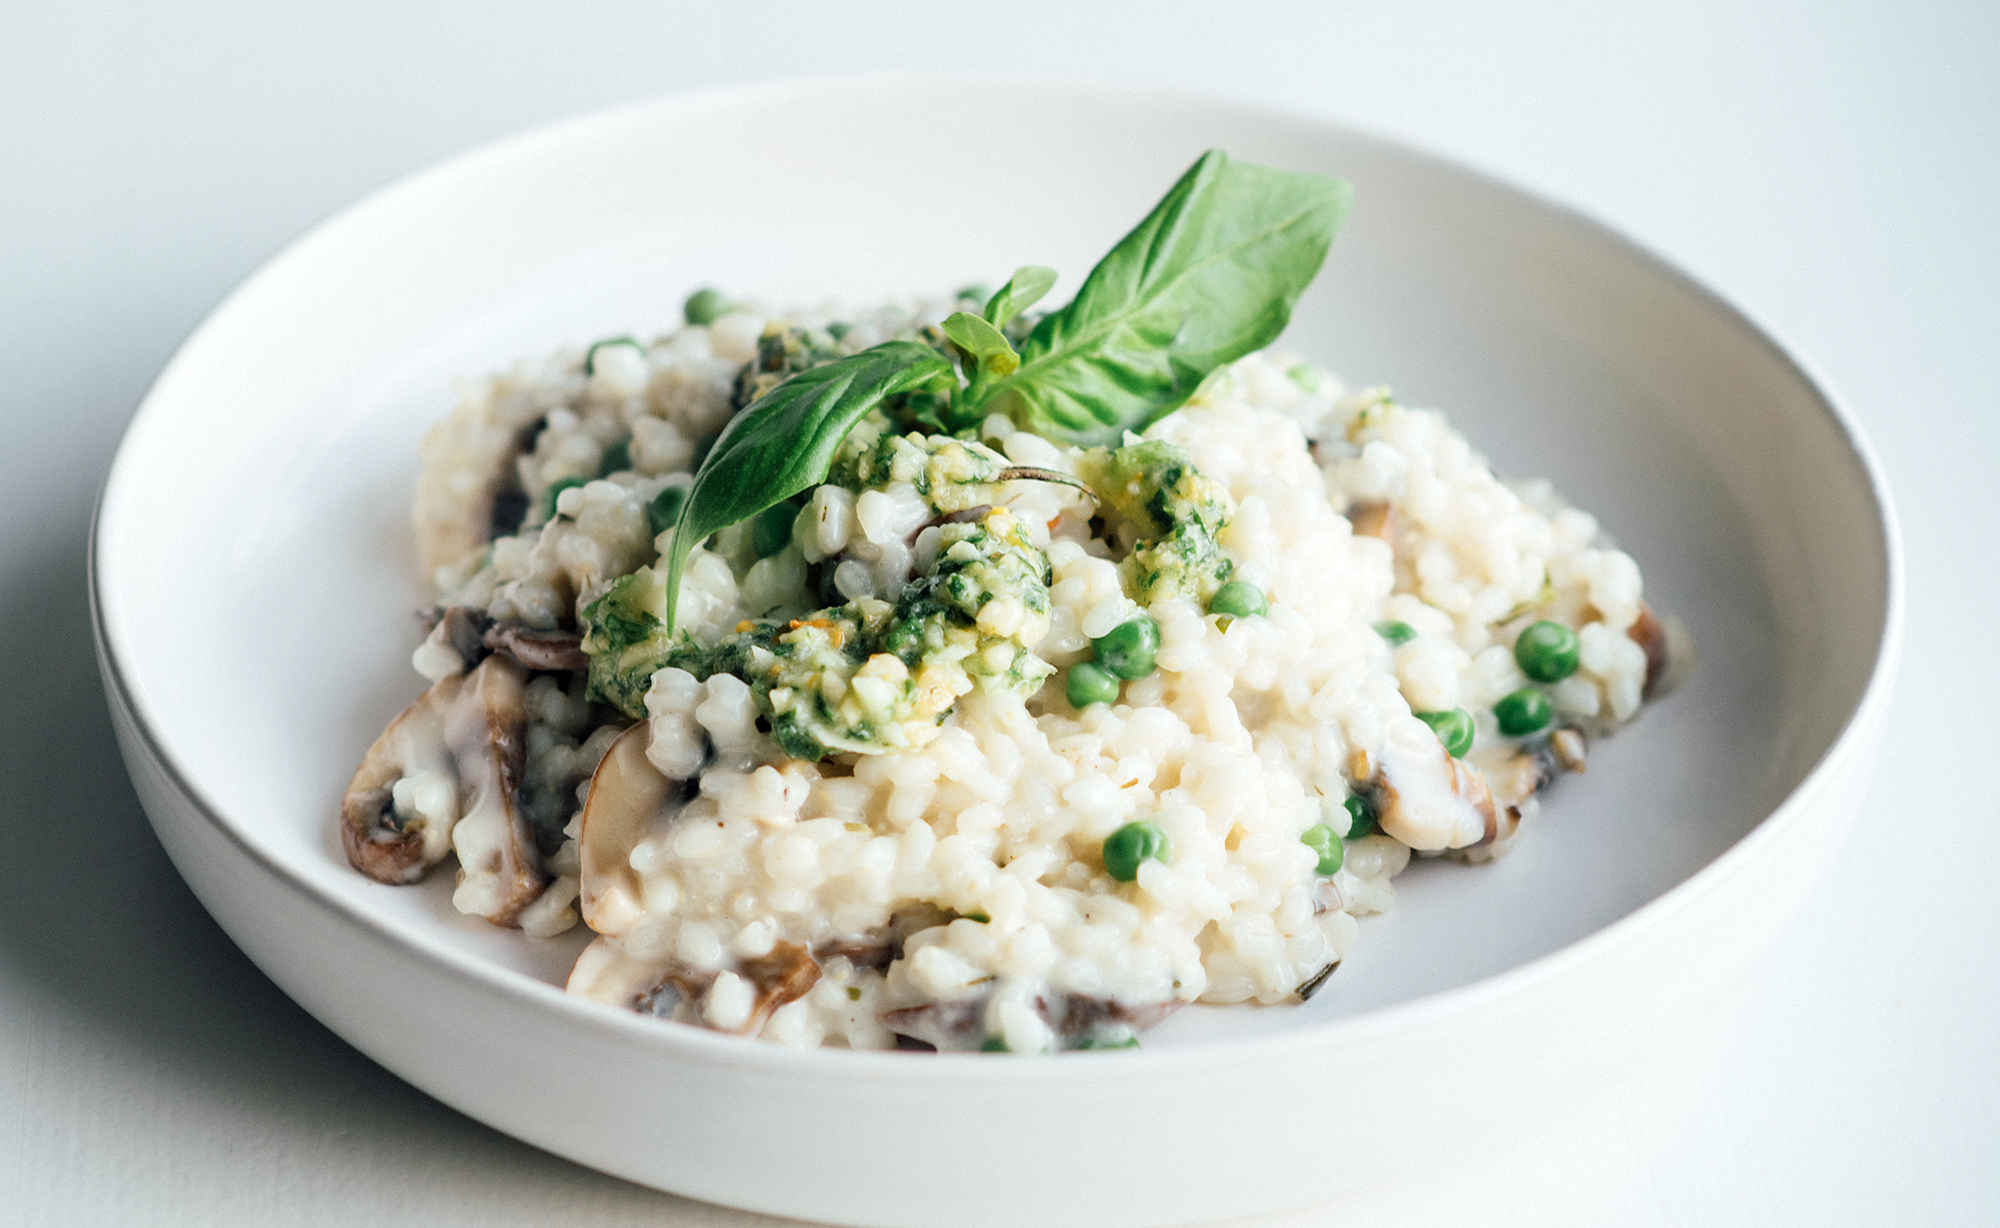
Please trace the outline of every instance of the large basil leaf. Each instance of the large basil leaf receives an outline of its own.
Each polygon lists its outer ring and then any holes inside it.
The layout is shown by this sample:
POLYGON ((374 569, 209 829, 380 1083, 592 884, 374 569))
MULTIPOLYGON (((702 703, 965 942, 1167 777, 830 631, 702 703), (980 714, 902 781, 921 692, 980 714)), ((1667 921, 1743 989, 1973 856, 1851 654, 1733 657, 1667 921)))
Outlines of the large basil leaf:
POLYGON ((1317 272, 1350 205, 1352 188, 1343 180, 1233 162, 1220 150, 1209 150, 1190 168, 1143 221, 1094 268, 1069 305, 1041 319, 1020 350, 1020 368, 978 390, 977 408, 1006 412, 1025 430, 1086 445, 1117 444, 1126 430, 1141 430, 1183 403, 1212 370, 1272 342, 1288 323, 1293 305, 1317 272))
POLYGON ((698 541, 824 481, 840 443, 859 420, 888 397, 941 381, 956 382, 950 363, 929 346, 909 341, 889 341, 796 375, 745 408, 726 427, 702 462, 678 519, 666 576, 666 626, 672 634, 681 576, 689 553, 698 541))

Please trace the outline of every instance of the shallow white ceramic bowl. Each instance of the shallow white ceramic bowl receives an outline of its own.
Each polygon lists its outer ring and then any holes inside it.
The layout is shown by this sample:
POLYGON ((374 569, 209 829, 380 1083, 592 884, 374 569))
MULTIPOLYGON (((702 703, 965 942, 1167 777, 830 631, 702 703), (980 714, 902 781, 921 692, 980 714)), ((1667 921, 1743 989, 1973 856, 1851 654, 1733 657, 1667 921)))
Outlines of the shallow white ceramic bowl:
POLYGON ((762 87, 627 107, 505 141, 390 188, 327 223, 274 260, 222 305, 176 356, 135 417, 102 496, 92 564, 100 654, 127 761, 165 848, 217 920, 281 987, 363 1051, 429 1093, 513 1135, 612 1173, 718 1202, 817 1219, 870 1224, 1107 1225, 1196 1220, 1296 1203, 1465 1154, 1603 1089, 1685 1023, 1782 925, 1829 860, 1860 802, 1885 707, 1901 624, 1898 555, 1882 481, 1852 423, 1782 349, 1715 296, 1596 224, 1454 166, 1329 124, 1159 92, 978 81, 876 79, 762 87), (1392 382, 1409 402, 1445 407, 1506 473, 1549 475, 1642 561, 1652 603, 1685 619, 1704 651, 1697 676, 1554 792, 1522 849, 1493 867, 1417 866, 1393 915, 1364 922, 1360 950, 1308 1007, 1182 1011, 1135 1053, 1011 1059, 783 1050, 618 1013, 558 992, 581 936, 540 944, 452 913, 445 883, 391 890, 348 871, 333 832, 336 799, 362 749, 421 685, 405 664, 421 602, 406 514, 418 434, 450 407, 450 379, 560 344, 670 327, 687 290, 709 282, 771 302, 870 301, 1000 278, 1017 263, 1049 263, 1075 281, 1202 148, 1347 177, 1358 186, 1355 214, 1285 343, 1360 382, 1392 382))

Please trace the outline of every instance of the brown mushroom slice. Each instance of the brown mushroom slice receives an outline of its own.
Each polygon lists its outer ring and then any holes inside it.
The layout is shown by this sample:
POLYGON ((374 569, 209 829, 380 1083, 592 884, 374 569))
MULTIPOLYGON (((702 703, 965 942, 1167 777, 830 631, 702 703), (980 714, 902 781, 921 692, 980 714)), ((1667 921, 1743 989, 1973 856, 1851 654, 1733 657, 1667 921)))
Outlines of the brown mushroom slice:
POLYGON ((498 622, 481 610, 461 605, 420 614, 430 632, 420 653, 431 653, 432 677, 471 669, 491 652, 504 652, 533 672, 576 672, 588 669, 589 661, 581 646, 581 635, 574 631, 530 628, 512 620, 498 622), (451 666, 451 658, 456 657, 459 664, 451 666))
POLYGON ((1649 605, 1642 601, 1639 606, 1638 617, 1626 632, 1628 638, 1641 647, 1645 653, 1647 664, 1641 698, 1648 700, 1654 698, 1662 680, 1667 675, 1670 658, 1667 633, 1661 622, 1649 605))
POLYGON ((509 654, 530 670, 541 672, 579 672, 589 669, 589 659, 581 647, 581 634, 571 631, 530 629, 513 622, 500 622, 486 628, 481 642, 484 648, 509 654))
POLYGON ((681 787, 657 769, 645 754, 650 740, 650 723, 643 721, 630 727, 609 746, 592 777, 580 822, 578 845, 581 869, 581 911, 586 924, 599 933, 618 937, 629 931, 646 913, 643 881, 630 862, 631 851, 659 825, 677 814, 681 787))
POLYGON ((1416 721, 1393 721, 1380 753, 1375 756, 1376 818, 1383 831, 1411 848, 1422 850, 1460 849, 1489 841, 1497 837, 1499 824, 1491 794, 1481 774, 1469 764, 1448 754, 1427 727, 1416 721))
POLYGON ((880 1020, 886 1028, 900 1037, 922 1042, 941 1052, 964 1052, 978 1050, 986 1039, 985 1017, 988 993, 950 1002, 939 1001, 895 1009, 883 1013, 880 1020))
POLYGON ((1524 806, 1553 776, 1552 761, 1544 748, 1521 750, 1490 769, 1480 773, 1489 795, 1489 804, 1493 817, 1488 836, 1473 847, 1489 846, 1507 840, 1517 832, 1524 817, 1524 806))
POLYGON ((1393 546, 1397 527, 1395 511, 1392 505, 1385 501, 1372 501, 1352 504, 1346 512, 1355 535, 1375 537, 1393 546))
POLYGON ((578 956, 566 985, 567 992, 624 1009, 637 1010, 642 999, 657 991, 663 979, 663 968, 659 962, 640 959, 627 953, 618 938, 600 935, 578 956))
POLYGON ((1587 742, 1584 734, 1578 729, 1566 727, 1555 731, 1549 738, 1549 750, 1555 761, 1563 770, 1583 775, 1587 769, 1587 742))
POLYGON ((452 902, 462 912, 480 916, 497 925, 509 926, 546 885, 531 828, 515 804, 525 765, 527 717, 525 702, 526 670, 509 657, 489 656, 467 676, 460 694, 446 715, 445 738, 457 761, 463 807, 451 838, 462 868, 452 902))
POLYGON ((778 1009, 804 996, 820 980, 821 970, 805 946, 779 941, 766 955, 742 960, 731 973, 737 985, 747 985, 751 1000, 720 1003, 714 997, 730 984, 723 973, 694 972, 675 964, 664 967, 658 985, 640 998, 635 1008, 663 1015, 674 1015, 679 1001, 687 1002, 689 1008, 679 1015, 688 1023, 755 1038, 778 1009), (740 1022, 720 1024, 716 1016, 731 1017, 741 1012, 740 1022))
POLYGON ((482 611, 464 605, 420 611, 418 616, 428 631, 425 640, 412 654, 411 663, 420 674, 433 681, 468 671, 488 654, 482 640, 493 621, 482 611))
MULTIPOLYGON (((1119 1044, 1160 1022, 1186 1003, 1176 999, 1132 1004, 1115 998, 1046 991, 1034 995, 1033 1008, 1054 1034, 1056 1047, 1066 1049, 1119 1044)), ((884 1012, 882 1024, 900 1037, 926 1044, 941 1052, 979 1051, 989 1040, 986 1020, 992 989, 961 999, 925 1003, 884 1012)))
POLYGON ((815 952, 817 959, 823 964, 837 958, 845 958, 855 969, 869 969, 879 973, 884 971, 901 953, 901 942, 840 939, 822 943, 815 952))
POLYGON ((413 884, 451 850, 451 831, 458 812, 456 765, 446 739, 446 719, 463 685, 463 675, 452 675, 439 681, 390 722, 367 751, 343 798, 341 817, 342 844, 353 867, 374 880, 392 885, 413 884), (414 780, 401 809, 396 806, 395 785, 407 778, 414 780), (423 806, 425 792, 440 796, 443 805, 423 806))
POLYGON ((743 959, 737 973, 752 984, 756 995, 750 1021, 740 1031, 752 1035, 760 1031, 771 1015, 784 1006, 805 996, 821 978, 820 967, 805 946, 779 941, 765 956, 743 959))
POLYGON ((1056 1034, 1059 1045, 1065 1048, 1085 1047, 1092 1042, 1120 1042, 1155 1025, 1185 1005, 1181 999, 1170 999, 1156 1002, 1130 1003, 1113 998, 1071 994, 1037 997, 1036 1009, 1056 1034))
MULTIPOLYGON (((714 1027, 705 1014, 705 1000, 723 979, 721 973, 692 970, 676 960, 645 960, 627 953, 619 939, 603 934, 580 954, 567 984, 568 992, 625 1009, 672 1018, 699 1026, 714 1027)), ((744 1021, 726 1030, 755 1037, 778 1009, 805 996, 820 979, 820 968, 804 945, 779 942, 766 955, 741 961, 732 974, 749 985, 752 996, 744 1021)))

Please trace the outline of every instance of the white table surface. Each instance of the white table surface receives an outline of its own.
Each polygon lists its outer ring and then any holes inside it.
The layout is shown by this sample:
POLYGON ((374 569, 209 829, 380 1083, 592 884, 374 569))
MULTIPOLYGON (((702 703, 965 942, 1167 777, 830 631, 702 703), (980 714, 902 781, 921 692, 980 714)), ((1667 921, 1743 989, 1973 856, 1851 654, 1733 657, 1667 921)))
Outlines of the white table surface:
POLYGON ((0 12, 0 381, 0 495, 7 503, 0 608, 11 650, 0 689, 0 808, 13 868, 0 885, 0 1223, 78 1225, 748 1225, 774 1222, 637 1188, 530 1149, 429 1100, 350 1049, 272 987, 212 924, 169 866, 133 798, 115 751, 90 649, 83 557, 92 498, 126 416, 175 345, 232 285, 309 224, 396 176, 491 137, 624 99, 771 77, 949 67, 1173 82, 1349 121, 1447 153, 1586 208, 1687 266, 1796 344, 1849 399, 1888 467, 1908 547, 1910 612, 1904 672, 1868 817, 1815 897, 1742 991, 1740 1022, 1663 1056, 1615 1100, 1457 1166, 1256 1224, 1852 1225, 2000 1223, 2000 909, 1995 902, 1995 611, 2000 515, 2000 8, 1987 4, 1417 2, 880 4, 321 0, 284 4, 206 0, 166 14, 142 3, 7 4, 0 12))

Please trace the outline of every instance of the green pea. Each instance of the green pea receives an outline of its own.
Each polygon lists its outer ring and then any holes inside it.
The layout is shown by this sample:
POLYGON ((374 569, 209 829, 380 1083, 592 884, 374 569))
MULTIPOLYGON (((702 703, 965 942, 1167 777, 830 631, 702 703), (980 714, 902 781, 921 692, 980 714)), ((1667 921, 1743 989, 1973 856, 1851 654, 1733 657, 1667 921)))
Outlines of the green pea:
POLYGON ((1384 620, 1373 623, 1373 630, 1394 648, 1398 648, 1416 638, 1417 631, 1407 623, 1396 620, 1384 620))
POLYGON ((1154 671, 1156 655, 1160 644, 1158 625, 1149 615, 1141 614, 1093 641, 1096 663, 1121 679, 1133 680, 1144 678, 1154 671))
POLYGON ((1117 881, 1130 882, 1135 880, 1142 862, 1149 858, 1165 863, 1169 856, 1169 843, 1163 830, 1151 822, 1137 821, 1123 825, 1103 842, 1102 855, 1107 872, 1117 881))
POLYGON ((586 479, 578 477, 567 477, 558 480, 547 487, 543 492, 540 503, 542 519, 545 523, 555 518, 560 495, 566 490, 586 486, 586 479))
POLYGON ((649 504, 647 510, 648 523, 655 536, 676 525, 687 496, 687 486, 672 485, 663 489, 649 504))
POLYGON ((1267 612, 1268 604, 1264 594, 1255 586, 1245 581, 1230 581, 1222 586, 1210 601, 1209 612, 1235 617, 1261 616, 1267 612))
POLYGON ((1003 1036, 993 1035, 985 1039, 980 1048, 980 1052, 993 1053, 1004 1053, 1009 1051, 1003 1036))
POLYGON ((1372 833, 1376 827, 1376 819, 1372 808, 1364 797, 1357 795, 1345 799, 1344 806, 1351 818, 1346 838, 1355 839, 1372 833))
POLYGON ((1577 671, 1580 657, 1580 647, 1576 634, 1563 624, 1545 620, 1530 623, 1517 637, 1514 648, 1515 661, 1527 676, 1537 681, 1550 683, 1559 681, 1577 671))
POLYGON ((595 358, 598 351, 611 346, 628 346, 636 350, 644 357, 646 348, 632 336, 621 336, 597 341, 587 348, 583 365, 583 370, 586 376, 595 375, 595 358))
POLYGON ((621 440, 607 448, 600 465, 600 476, 606 476, 627 470, 632 468, 628 441, 621 440))
POLYGON ((1112 1050, 1137 1049, 1141 1047, 1140 1039, 1135 1035, 1115 1041, 1086 1036, 1077 1041, 1074 1047, 1077 1050, 1112 1050))
POLYGON ((684 303, 684 316, 689 325, 707 326, 732 310, 732 304, 723 294, 712 288, 702 288, 693 293, 684 303))
POLYGON ((1072 706, 1081 709, 1095 703, 1112 704, 1119 699, 1121 688, 1120 680, 1107 670, 1093 663, 1085 662, 1071 667, 1066 683, 1066 695, 1072 706))
POLYGON ((1328 876, 1338 872, 1343 864, 1344 850, 1341 837, 1327 824, 1315 824, 1303 833, 1300 840, 1318 856, 1316 871, 1319 875, 1328 876))
POLYGON ((1516 737, 1532 734, 1548 726, 1553 718, 1553 711, 1547 698, 1534 688, 1526 687, 1512 692, 1495 703, 1494 710, 1500 731, 1507 736, 1516 737))
POLYGON ((788 503, 780 503, 757 514, 752 523, 752 542, 758 559, 766 558, 781 552, 792 539, 793 527, 799 509, 788 503))
POLYGON ((1448 753, 1454 757, 1461 757, 1471 749, 1474 739, 1474 725, 1470 714, 1460 707, 1445 711, 1421 712, 1414 715, 1426 722, 1436 733, 1448 753))

